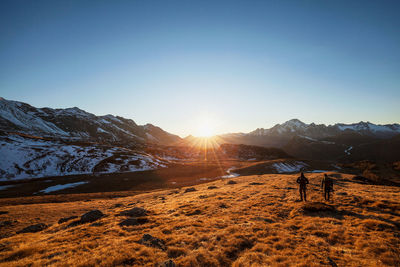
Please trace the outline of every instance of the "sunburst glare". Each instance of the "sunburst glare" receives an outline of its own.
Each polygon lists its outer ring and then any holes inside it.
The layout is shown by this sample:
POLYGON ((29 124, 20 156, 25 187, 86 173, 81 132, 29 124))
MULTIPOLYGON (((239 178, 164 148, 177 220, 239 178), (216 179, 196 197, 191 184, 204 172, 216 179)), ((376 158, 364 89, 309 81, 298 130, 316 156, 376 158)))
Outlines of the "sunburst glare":
POLYGON ((202 119, 197 123, 197 127, 195 135, 198 137, 208 138, 214 136, 216 133, 216 126, 214 121, 210 119, 202 119))

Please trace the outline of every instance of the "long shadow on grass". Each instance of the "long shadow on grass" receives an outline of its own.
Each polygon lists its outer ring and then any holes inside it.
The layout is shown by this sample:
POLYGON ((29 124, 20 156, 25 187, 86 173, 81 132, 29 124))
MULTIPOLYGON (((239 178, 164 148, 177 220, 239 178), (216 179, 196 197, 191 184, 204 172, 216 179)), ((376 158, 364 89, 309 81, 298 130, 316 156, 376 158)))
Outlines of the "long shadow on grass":
POLYGON ((345 218, 345 216, 349 216, 357 218, 362 220, 371 219, 372 219, 384 222, 393 225, 393 227, 398 229, 399 231, 400 229, 400 223, 392 220, 373 215, 363 215, 352 211, 344 210, 334 210, 330 211, 326 211, 310 212, 305 211, 304 214, 305 215, 313 217, 317 217, 328 218, 326 217, 334 218, 340 220, 346 219, 345 218))
POLYGON ((391 224, 396 228, 399 230, 400 230, 400 223, 392 220, 383 218, 379 216, 371 215, 364 215, 360 214, 350 211, 340 211, 343 217, 344 216, 349 216, 356 217, 356 218, 364 220, 369 219, 379 220, 380 221, 391 224))

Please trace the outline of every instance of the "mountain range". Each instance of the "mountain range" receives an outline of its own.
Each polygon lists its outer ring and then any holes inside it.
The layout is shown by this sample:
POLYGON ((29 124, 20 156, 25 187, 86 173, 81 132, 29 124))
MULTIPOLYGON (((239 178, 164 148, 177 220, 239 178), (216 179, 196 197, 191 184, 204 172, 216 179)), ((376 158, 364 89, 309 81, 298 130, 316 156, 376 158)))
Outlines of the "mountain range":
MULTIPOLYGON (((75 107, 63 109, 37 108, 25 103, 0 98, 0 156, 4 159, 0 165, 0 175, 4 177, 39 177, 44 173, 48 175, 66 175, 80 173, 105 173, 152 169, 164 166, 172 159, 181 160, 198 158, 208 154, 199 150, 188 149, 197 139, 192 136, 182 138, 151 124, 138 125, 133 120, 113 115, 97 116, 75 107)), ((219 144, 248 145, 246 146, 225 146, 215 150, 218 157, 223 156, 228 152, 228 156, 243 160, 288 157, 315 160, 327 160, 337 162, 351 162, 365 159, 391 162, 400 160, 400 124, 377 125, 369 122, 362 122, 351 124, 338 123, 333 125, 315 124, 306 124, 296 118, 268 129, 260 128, 248 133, 229 133, 215 137, 219 144), (275 150, 261 150, 257 147, 275 148, 275 150)))
MULTIPOLYGON (((152 124, 138 125, 131 119, 111 115, 97 116, 76 107, 63 109, 37 108, 26 103, 0 98, 0 130, 20 132, 33 135, 85 140, 91 140, 105 142, 119 142, 148 143, 173 145, 182 140, 179 136, 167 132, 152 124)), ((350 124, 337 123, 333 125, 317 124, 307 124, 297 119, 292 119, 282 124, 278 124, 269 129, 259 128, 248 133, 233 133, 218 135, 225 140, 242 140, 246 143, 259 143, 264 146, 281 146, 294 137, 304 138, 313 141, 327 139, 345 135, 355 135, 361 138, 374 138, 387 139, 400 134, 400 124, 393 124, 379 125, 368 122, 362 122, 350 124), (254 139, 251 142, 245 139, 254 139)))
POLYGON ((384 138, 388 138, 398 134, 400 134, 400 125, 398 124, 377 125, 369 122, 364 122, 362 121, 358 123, 348 124, 338 123, 333 125, 317 124, 319 125, 313 123, 309 124, 304 123, 297 119, 292 119, 282 124, 278 124, 269 129, 259 128, 249 133, 251 135, 259 136, 272 135, 286 135, 290 136, 297 135, 302 135, 311 138, 323 138, 335 136, 344 133, 349 133, 354 132, 366 136, 371 136, 384 138))
POLYGON ((396 123, 395 124, 379 125, 368 122, 362 122, 350 124, 337 123, 333 125, 315 124, 306 124, 297 119, 292 119, 282 124, 278 124, 269 129, 259 128, 249 133, 238 133, 221 135, 220 138, 229 143, 254 145, 268 147, 274 147, 281 148, 289 154, 300 158, 348 161, 368 159, 375 160, 392 161, 400 159, 400 125, 396 123))

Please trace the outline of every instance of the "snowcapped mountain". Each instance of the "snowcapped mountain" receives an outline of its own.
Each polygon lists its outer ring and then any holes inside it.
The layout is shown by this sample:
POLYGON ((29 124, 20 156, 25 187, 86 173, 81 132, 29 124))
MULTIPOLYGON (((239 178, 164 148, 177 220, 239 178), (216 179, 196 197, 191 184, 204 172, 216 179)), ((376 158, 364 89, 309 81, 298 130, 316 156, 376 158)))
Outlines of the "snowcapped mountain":
POLYGON ((345 124, 339 123, 332 125, 317 124, 313 123, 307 124, 297 119, 293 119, 284 123, 276 125, 269 129, 259 128, 249 133, 237 135, 233 134, 220 135, 220 138, 229 143, 241 144, 280 148, 289 154, 298 158, 332 160, 346 161, 347 160, 364 159, 385 160, 389 161, 400 160, 399 144, 400 128, 399 124, 378 125, 368 122, 362 122, 351 124, 345 124))
POLYGON ((400 133, 400 124, 377 125, 369 122, 362 122, 350 124, 345 124, 339 123, 332 125, 319 124, 319 125, 313 123, 309 124, 304 123, 297 119, 292 119, 282 124, 278 124, 269 129, 259 128, 249 133, 249 135, 259 136, 272 135, 291 135, 289 136, 299 135, 310 138, 323 138, 335 136, 344 133, 354 133, 367 136, 371 136, 381 138, 390 138, 400 133))
POLYGON ((111 115, 99 116, 89 113, 76 107, 63 109, 41 108, 37 108, 21 102, 7 100, 0 97, 0 130, 7 132, 16 132, 45 137, 55 137, 59 138, 92 141, 107 143, 141 144, 146 142, 158 144, 172 144, 179 141, 181 137, 166 132, 160 128, 149 124, 142 126, 136 124, 133 120, 111 115))
POLYGON ((336 128, 337 127, 342 131, 354 131, 364 135, 375 135, 381 137, 390 137, 400 133, 400 125, 398 124, 377 125, 369 122, 364 122, 360 121, 362 122, 351 124, 335 124, 336 128))

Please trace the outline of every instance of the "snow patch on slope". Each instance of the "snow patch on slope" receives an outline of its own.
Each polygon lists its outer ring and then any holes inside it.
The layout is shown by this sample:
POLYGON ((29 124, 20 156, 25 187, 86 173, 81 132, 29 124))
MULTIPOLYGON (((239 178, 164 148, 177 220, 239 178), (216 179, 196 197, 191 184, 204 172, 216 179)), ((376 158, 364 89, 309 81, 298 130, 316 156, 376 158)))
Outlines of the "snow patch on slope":
POLYGON ((308 165, 303 162, 296 162, 292 163, 282 162, 278 162, 280 163, 276 163, 272 164, 272 167, 279 173, 289 173, 298 172, 302 170, 302 169, 308 165))
POLYGON ((83 182, 70 183, 61 185, 61 184, 53 186, 51 186, 47 188, 40 191, 38 192, 44 193, 48 193, 56 191, 58 191, 66 189, 71 188, 84 184, 88 183, 87 181, 83 181, 83 182))
POLYGON ((351 146, 347 148, 344 152, 348 155, 352 154, 351 153, 351 150, 354 148, 351 146))

